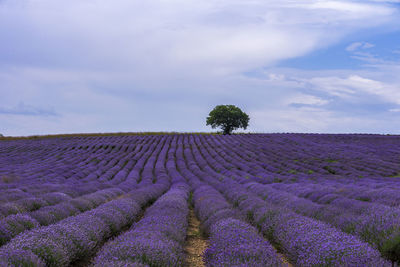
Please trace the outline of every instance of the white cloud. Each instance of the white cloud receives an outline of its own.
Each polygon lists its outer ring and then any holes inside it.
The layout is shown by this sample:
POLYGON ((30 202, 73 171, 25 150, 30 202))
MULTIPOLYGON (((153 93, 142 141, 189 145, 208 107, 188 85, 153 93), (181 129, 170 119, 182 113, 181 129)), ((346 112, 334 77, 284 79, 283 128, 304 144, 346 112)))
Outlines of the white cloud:
POLYGON ((346 47, 346 50, 350 52, 353 52, 360 49, 367 49, 372 48, 376 45, 366 42, 355 42, 346 47))
POLYGON ((250 113, 250 116, 254 122, 254 124, 251 129, 252 132, 293 132, 316 133, 353 133, 357 132, 372 133, 385 133, 388 129, 383 121, 375 118, 361 117, 349 115, 344 116, 328 110, 320 108, 303 107, 301 108, 291 108, 271 110, 258 110, 250 113))
POLYGON ((326 9, 338 12, 350 13, 356 16, 352 18, 354 19, 358 18, 367 17, 373 14, 377 14, 386 15, 390 14, 390 11, 382 7, 369 4, 360 4, 360 2, 342 1, 314 1, 307 6, 312 9, 317 9, 322 10, 326 9))
POLYGON ((314 77, 307 81, 312 85, 312 87, 318 90, 323 91, 331 95, 336 96, 347 99, 357 99, 360 94, 366 94, 373 95, 380 98, 387 103, 391 103, 400 104, 400 86, 396 84, 390 83, 386 83, 379 81, 359 76, 360 75, 351 75, 345 78, 337 77, 314 77))
POLYGON ((351 84, 348 79, 344 79, 339 77, 313 77, 307 81, 312 87, 330 94, 331 95, 340 97, 344 98, 348 98, 353 94, 356 92, 351 84))
POLYGON ((73 3, 57 0, 28 1, 16 7, 8 0, 0 8, 0 25, 0 31, 8 36, 3 46, 13 45, 10 50, 33 61, 49 64, 95 68, 99 65, 103 68, 128 68, 134 72, 209 71, 221 74, 236 72, 273 64, 281 60, 300 56, 338 41, 343 36, 359 29, 393 22, 396 9, 392 7, 369 2, 333 1, 264 1, 258 0, 250 1, 228 0, 212 1, 176 0, 166 1, 158 0, 138 1, 116 0, 111 3, 105 0, 83 1, 73 3))
POLYGON ((357 50, 361 45, 362 47, 362 43, 360 42, 355 42, 351 44, 347 47, 346 48, 347 51, 353 51, 357 50))
POLYGON ((313 95, 299 94, 297 94, 293 96, 286 99, 288 105, 295 104, 306 105, 317 106, 321 106, 326 104, 330 102, 329 101, 313 95))
POLYGON ((355 70, 312 70, 282 69, 274 68, 260 72, 259 76, 252 75, 265 83, 265 88, 279 88, 283 92, 279 97, 274 95, 271 105, 258 106, 251 109, 252 124, 249 130, 259 132, 267 131, 286 132, 326 132, 333 133, 338 132, 349 133, 353 132, 378 133, 400 133, 398 122, 398 116, 400 101, 400 79, 398 75, 400 63, 388 62, 386 64, 376 65, 371 68, 355 70), (272 81, 268 78, 270 72, 285 78, 278 81, 272 81))
MULTIPOLYGON (((286 124, 276 128, 298 130, 315 124, 318 129, 326 127, 312 117, 327 115, 333 119, 336 113, 321 108, 331 103, 330 96, 353 97, 360 90, 371 91, 371 81, 382 82, 379 95, 387 95, 386 80, 363 74, 329 75, 314 72, 302 73, 298 70, 288 73, 273 69, 274 65, 283 60, 302 56, 321 48, 337 43, 344 37, 370 27, 391 27, 399 23, 396 7, 374 1, 315 1, 209 0, 205 1, 185 0, 150 0, 146 1, 130 0, 86 0, 70 2, 58 0, 5 0, 0 5, 0 33, 2 37, 0 60, 0 107, 14 107, 21 102, 34 107, 43 107, 49 102, 60 116, 49 118, 30 118, 1 115, 0 130, 7 134, 21 134, 88 130, 92 131, 140 130, 208 130, 203 121, 211 106, 224 102, 242 104, 246 110, 264 113, 267 107, 279 118, 286 124), (282 111, 279 106, 291 103, 319 106, 316 110, 288 107, 282 111), (265 71, 263 79, 252 78, 243 74, 263 67, 265 71), (297 92, 308 86, 330 93, 326 96, 313 95, 311 91, 297 92), (289 118, 298 114, 297 125, 289 118), (279 115, 281 111, 287 115, 279 115)), ((372 45, 364 43, 360 47, 367 48, 372 45)))
POLYGON ((362 47, 363 49, 367 49, 375 47, 375 45, 367 42, 365 42, 362 47))
MULTIPOLYGON (((390 72, 397 78, 397 70, 394 66, 374 71, 354 71, 350 76, 348 70, 312 71, 300 71, 296 69, 267 69, 262 72, 263 77, 228 76, 223 79, 216 78, 205 81, 200 79, 181 80, 174 84, 181 87, 162 92, 145 94, 148 89, 151 93, 151 86, 142 91, 128 90, 121 95, 114 95, 107 88, 121 85, 116 85, 121 76, 78 72, 62 73, 58 71, 42 69, 17 71, 24 74, 24 82, 30 85, 31 93, 22 87, 7 98, 11 102, 16 101, 27 92, 25 102, 29 104, 34 103, 39 106, 45 105, 50 99, 61 116, 55 117, 40 117, 8 116, 0 115, 0 132, 7 135, 68 132, 141 131, 151 130, 208 131, 204 121, 209 111, 217 104, 236 104, 251 115, 249 131, 322 132, 398 132, 394 119, 380 115, 364 117, 352 113, 352 104, 361 105, 363 109, 369 110, 370 101, 385 104, 389 103, 398 104, 400 99, 395 91, 398 80, 391 80, 386 77, 390 72), (105 91, 92 88, 94 83, 106 87, 105 91), (56 80, 49 78, 54 71, 56 80), (39 88, 49 88, 42 92, 39 88), (379 77, 379 72, 385 76, 379 77), (192 88, 185 92, 185 88, 192 88)), ((123 87, 135 83, 123 75, 124 79, 123 87)), ((4 84, 14 84, 11 80, 4 84)))

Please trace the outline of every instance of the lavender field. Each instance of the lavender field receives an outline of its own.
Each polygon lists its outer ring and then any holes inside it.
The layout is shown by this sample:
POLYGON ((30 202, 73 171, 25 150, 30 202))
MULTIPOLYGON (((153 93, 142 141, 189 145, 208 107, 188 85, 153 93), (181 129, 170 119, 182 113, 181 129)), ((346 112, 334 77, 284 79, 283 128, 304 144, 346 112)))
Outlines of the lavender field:
POLYGON ((366 135, 273 134, 219 135, 191 134, 161 134, 153 135, 78 136, 10 140, 0 140, 0 266, 332 266, 397 266, 400 256, 400 136, 366 135))

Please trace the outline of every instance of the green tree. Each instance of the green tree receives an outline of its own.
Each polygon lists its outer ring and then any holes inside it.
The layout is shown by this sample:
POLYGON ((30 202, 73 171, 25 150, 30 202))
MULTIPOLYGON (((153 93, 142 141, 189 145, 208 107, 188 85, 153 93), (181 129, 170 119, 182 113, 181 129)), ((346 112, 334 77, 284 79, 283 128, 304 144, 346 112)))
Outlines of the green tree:
POLYGON ((249 116, 245 113, 239 108, 233 105, 218 105, 210 112, 207 118, 206 125, 211 125, 212 128, 221 127, 223 131, 223 134, 231 134, 232 131, 238 128, 246 129, 248 125, 249 121, 249 116))

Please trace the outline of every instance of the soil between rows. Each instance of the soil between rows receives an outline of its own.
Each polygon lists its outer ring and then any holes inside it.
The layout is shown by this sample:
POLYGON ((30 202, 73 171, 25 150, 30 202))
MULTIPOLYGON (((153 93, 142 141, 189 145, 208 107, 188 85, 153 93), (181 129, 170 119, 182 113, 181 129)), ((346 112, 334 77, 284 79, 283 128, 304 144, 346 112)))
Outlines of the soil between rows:
POLYGON ((194 212, 192 207, 190 206, 188 227, 186 244, 185 248, 186 258, 184 263, 184 267, 204 267, 205 265, 203 261, 203 254, 206 249, 208 245, 207 239, 202 235, 200 227, 200 222, 197 218, 194 212))

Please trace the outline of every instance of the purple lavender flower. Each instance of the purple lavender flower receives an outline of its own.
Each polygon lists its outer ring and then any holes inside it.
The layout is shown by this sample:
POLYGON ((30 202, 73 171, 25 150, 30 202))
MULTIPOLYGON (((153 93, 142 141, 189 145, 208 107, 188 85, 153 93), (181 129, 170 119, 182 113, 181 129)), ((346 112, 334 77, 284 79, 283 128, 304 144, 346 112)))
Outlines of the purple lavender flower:
POLYGON ((124 262, 147 264, 151 266, 181 266, 184 256, 182 247, 186 236, 188 209, 187 199, 188 195, 188 187, 183 184, 175 184, 170 190, 156 201, 146 212, 142 220, 132 226, 131 230, 104 245, 94 260, 94 266, 103 266, 104 262, 108 262, 111 266, 115 262, 119 263, 124 262))
POLYGON ((230 218, 221 220, 212 226, 210 236, 210 246, 205 252, 205 262, 207 266, 283 266, 282 262, 278 259, 275 249, 266 241, 261 237, 256 229, 248 224, 239 220, 230 218))
POLYGON ((27 266, 44 267, 46 266, 44 262, 37 256, 33 253, 29 251, 18 249, 20 250, 6 251, 0 251, 0 266, 8 267, 15 266, 27 266))

